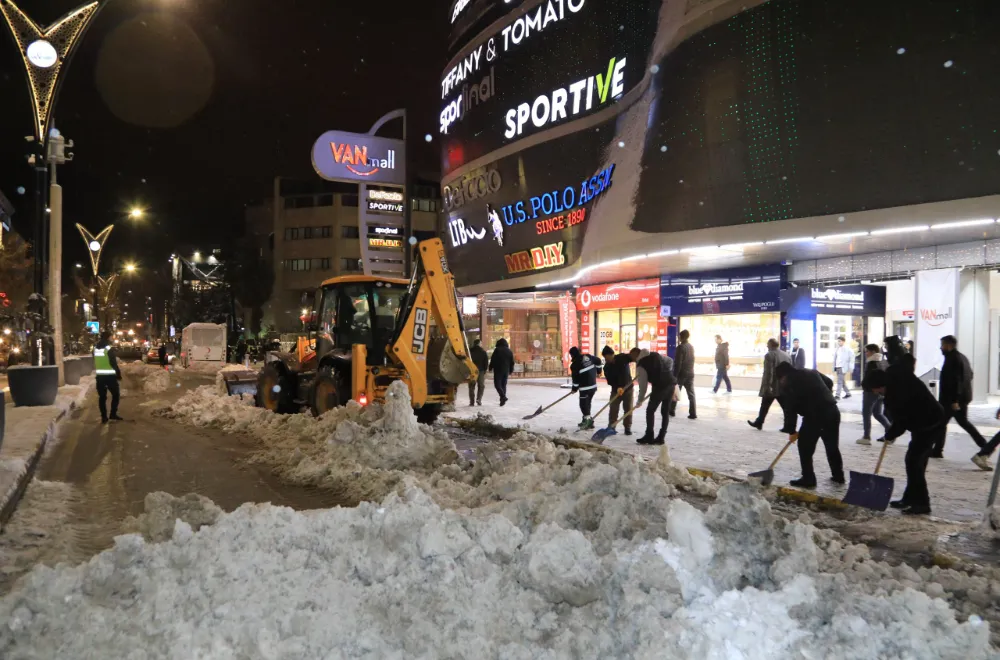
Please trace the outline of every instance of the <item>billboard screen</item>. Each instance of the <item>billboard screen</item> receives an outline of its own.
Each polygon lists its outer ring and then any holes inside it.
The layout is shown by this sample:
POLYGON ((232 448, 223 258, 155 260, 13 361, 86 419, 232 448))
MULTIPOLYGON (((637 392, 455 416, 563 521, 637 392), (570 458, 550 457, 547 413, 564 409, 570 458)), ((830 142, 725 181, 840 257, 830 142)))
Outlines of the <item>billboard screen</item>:
MULTIPOLYGON (((466 77, 442 87, 445 103, 461 88, 489 77, 490 95, 449 125, 442 144, 445 173, 500 147, 492 163, 503 181, 444 175, 447 222, 472 221, 477 237, 491 207, 504 224, 506 247, 517 247, 551 271, 565 267, 608 246, 656 234, 911 205, 1000 194, 1000 160, 994 134, 1000 103, 992 82, 1000 78, 1000 62, 992 34, 980 26, 996 23, 991 5, 973 2, 960 12, 936 0, 810 2, 806 0, 774 0, 741 10, 746 3, 722 3, 707 16, 701 3, 670 0, 625 0, 617 3, 588 0, 582 8, 523 38, 516 48, 488 59, 490 39, 496 49, 505 28, 534 9, 526 3, 469 44, 459 57, 481 51, 480 60, 465 66, 466 77), (610 66, 612 84, 619 57, 624 57, 623 90, 647 73, 649 86, 641 95, 588 122, 569 117, 535 127, 533 100, 601 64, 602 85, 610 66), (586 206, 585 220, 559 213, 556 206, 527 208, 523 223, 518 205, 604 172, 614 164, 611 185, 586 206), (546 258, 545 245, 562 240, 561 259, 546 258), (562 122, 573 132, 542 142, 562 122), (645 16, 652 35, 629 27, 645 16), (520 134, 519 103, 531 104, 520 134), (507 138, 509 110, 514 109, 515 136, 507 138)), ((461 241, 449 246, 459 284, 483 283, 517 275, 509 270, 505 251, 488 249, 466 264, 461 241)), ((556 95, 549 93, 549 115, 556 95)))

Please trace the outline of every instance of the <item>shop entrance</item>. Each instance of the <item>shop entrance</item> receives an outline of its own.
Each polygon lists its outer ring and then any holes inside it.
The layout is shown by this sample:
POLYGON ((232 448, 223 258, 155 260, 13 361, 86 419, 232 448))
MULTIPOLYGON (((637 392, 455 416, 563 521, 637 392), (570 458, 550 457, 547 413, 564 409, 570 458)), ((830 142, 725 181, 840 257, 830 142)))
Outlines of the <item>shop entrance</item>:
POLYGON ((606 346, 611 346, 616 353, 627 352, 633 348, 655 350, 657 335, 657 310, 653 308, 602 310, 596 312, 597 344, 593 349, 595 355, 606 346))

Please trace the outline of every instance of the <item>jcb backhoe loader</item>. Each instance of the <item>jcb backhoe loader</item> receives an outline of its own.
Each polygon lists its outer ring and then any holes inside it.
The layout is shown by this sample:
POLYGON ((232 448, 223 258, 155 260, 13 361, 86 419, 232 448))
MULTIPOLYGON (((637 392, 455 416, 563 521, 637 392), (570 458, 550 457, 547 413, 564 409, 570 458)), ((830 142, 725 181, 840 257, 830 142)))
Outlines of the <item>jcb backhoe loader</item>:
MULTIPOLYGON (((447 264, 442 242, 435 238, 420 243, 411 281, 367 276, 342 276, 327 280, 317 292, 310 323, 311 336, 301 338, 295 353, 269 352, 257 380, 256 405, 280 413, 294 413, 307 404, 317 416, 352 399, 364 404, 383 400, 390 384, 398 379, 406 382, 419 421, 432 424, 445 404, 454 403, 457 385, 477 379, 477 370, 470 357, 453 278, 447 264)), ((238 387, 239 376, 224 374, 231 392, 238 387)))

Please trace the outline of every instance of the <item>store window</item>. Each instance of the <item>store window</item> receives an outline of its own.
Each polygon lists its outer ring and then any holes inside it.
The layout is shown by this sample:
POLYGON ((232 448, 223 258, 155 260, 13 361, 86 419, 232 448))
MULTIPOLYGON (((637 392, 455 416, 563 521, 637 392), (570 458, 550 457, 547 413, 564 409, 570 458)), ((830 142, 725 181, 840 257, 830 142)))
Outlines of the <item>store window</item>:
POLYGON ((690 341, 694 348, 696 359, 695 366, 696 374, 715 375, 714 357, 716 349, 715 336, 720 334, 724 341, 729 343, 730 368, 729 376, 761 378, 763 371, 762 362, 767 350, 767 341, 771 338, 779 339, 780 333, 780 314, 776 313, 758 314, 736 314, 681 317, 678 330, 687 330, 691 333, 690 341))
POLYGON ((488 308, 485 328, 482 334, 485 347, 491 352, 497 340, 506 338, 515 357, 515 375, 542 376, 558 376, 564 374, 562 363, 562 350, 558 310, 539 310, 488 308))

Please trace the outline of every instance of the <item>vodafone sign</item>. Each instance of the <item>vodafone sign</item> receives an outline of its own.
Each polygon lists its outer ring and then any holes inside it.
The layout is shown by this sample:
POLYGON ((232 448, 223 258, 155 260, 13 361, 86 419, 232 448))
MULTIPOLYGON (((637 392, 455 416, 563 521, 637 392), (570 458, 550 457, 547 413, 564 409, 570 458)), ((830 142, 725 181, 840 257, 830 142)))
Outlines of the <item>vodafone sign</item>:
POLYGON ((585 311, 645 307, 658 307, 660 303, 659 298, 659 280, 654 279, 579 288, 576 295, 577 309, 585 311))

